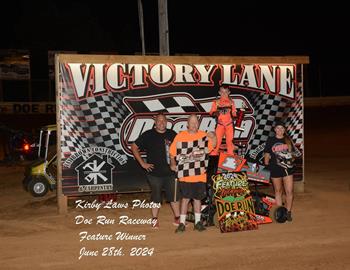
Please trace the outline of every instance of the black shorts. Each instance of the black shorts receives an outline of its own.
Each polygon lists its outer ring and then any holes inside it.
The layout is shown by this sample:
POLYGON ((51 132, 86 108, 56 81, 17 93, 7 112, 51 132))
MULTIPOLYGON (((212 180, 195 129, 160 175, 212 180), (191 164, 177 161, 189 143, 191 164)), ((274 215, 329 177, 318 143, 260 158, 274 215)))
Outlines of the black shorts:
POLYGON ((180 181, 179 184, 181 197, 187 199, 192 199, 201 200, 205 198, 206 196, 207 191, 206 190, 206 183, 202 182, 197 182, 193 183, 189 182, 184 182, 180 181))
POLYGON ((281 167, 277 165, 273 165, 269 166, 270 173, 270 177, 273 178, 279 178, 288 176, 293 174, 294 170, 294 168, 290 168, 286 169, 281 167))
POLYGON ((178 184, 175 188, 175 186, 177 183, 175 180, 175 176, 157 176, 147 175, 148 181, 150 185, 151 189, 151 201, 155 203, 162 203, 162 192, 164 189, 165 193, 166 201, 169 202, 179 201, 180 192, 179 191, 178 184), (175 189, 176 191, 176 197, 175 194, 175 189))

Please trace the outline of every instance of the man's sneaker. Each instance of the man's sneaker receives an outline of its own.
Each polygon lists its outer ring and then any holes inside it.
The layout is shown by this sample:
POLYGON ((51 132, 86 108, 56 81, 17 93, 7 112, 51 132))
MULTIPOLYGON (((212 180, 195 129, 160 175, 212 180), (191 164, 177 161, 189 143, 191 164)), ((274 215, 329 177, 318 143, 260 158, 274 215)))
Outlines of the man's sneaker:
POLYGON ((288 211, 287 214, 287 220, 290 222, 293 220, 291 211, 288 211))
POLYGON ((159 223, 158 218, 153 218, 152 221, 152 228, 155 229, 159 229, 159 223))
POLYGON ((174 226, 178 226, 180 223, 180 217, 175 217, 173 223, 174 226))
POLYGON ((181 233, 185 232, 186 226, 185 228, 185 224, 181 223, 180 223, 175 231, 175 233, 181 233))
POLYGON ((194 230, 196 230, 200 232, 206 230, 206 229, 201 221, 200 221, 196 223, 194 227, 194 230))

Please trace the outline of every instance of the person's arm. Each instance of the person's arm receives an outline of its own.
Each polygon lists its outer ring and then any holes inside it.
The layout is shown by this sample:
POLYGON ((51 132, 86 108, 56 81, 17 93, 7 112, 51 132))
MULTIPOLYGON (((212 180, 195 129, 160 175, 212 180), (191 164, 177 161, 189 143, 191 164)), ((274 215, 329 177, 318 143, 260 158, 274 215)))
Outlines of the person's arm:
POLYGON ((135 158, 143 169, 144 169, 148 172, 151 172, 154 168, 154 164, 146 163, 141 156, 138 146, 134 143, 131 145, 131 149, 133 154, 135 158))
POLYGON ((233 99, 231 99, 231 103, 232 103, 231 107, 231 111, 232 117, 236 117, 237 115, 237 113, 235 105, 233 99))
POLYGON ((178 137, 178 135, 176 135, 173 141, 170 146, 169 150, 170 160, 170 168, 172 171, 176 171, 177 166, 175 158, 176 154, 176 145, 178 137))
POLYGON ((268 166, 271 158, 271 153, 270 155, 271 149, 271 143, 270 138, 269 138, 266 143, 265 145, 264 152, 264 165, 267 166, 268 166))
MULTIPOLYGON (((213 149, 214 147, 215 149, 217 142, 216 134, 213 132, 208 132, 207 135, 208 138, 211 143, 213 149)), ((209 151, 211 151, 210 149, 209 151)))
POLYGON ((210 110, 209 114, 214 117, 216 117, 220 114, 219 113, 217 110, 217 106, 216 102, 217 103, 215 99, 212 104, 211 110, 210 110))
POLYGON ((170 155, 170 168, 172 171, 176 171, 176 162, 174 157, 170 155))
POLYGON ((271 157, 269 153, 264 153, 264 165, 267 166, 269 165, 269 162, 271 157))

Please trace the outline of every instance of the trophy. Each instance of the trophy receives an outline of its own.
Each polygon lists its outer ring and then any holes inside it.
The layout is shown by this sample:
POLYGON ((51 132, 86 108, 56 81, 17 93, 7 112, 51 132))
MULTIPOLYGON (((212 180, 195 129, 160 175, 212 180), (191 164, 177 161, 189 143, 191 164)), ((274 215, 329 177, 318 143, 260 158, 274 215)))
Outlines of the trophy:
POLYGON ((235 130, 241 131, 241 132, 245 130, 243 129, 245 128, 241 127, 243 120, 245 111, 245 107, 243 103, 243 105, 242 108, 237 110, 237 118, 235 122, 235 130))

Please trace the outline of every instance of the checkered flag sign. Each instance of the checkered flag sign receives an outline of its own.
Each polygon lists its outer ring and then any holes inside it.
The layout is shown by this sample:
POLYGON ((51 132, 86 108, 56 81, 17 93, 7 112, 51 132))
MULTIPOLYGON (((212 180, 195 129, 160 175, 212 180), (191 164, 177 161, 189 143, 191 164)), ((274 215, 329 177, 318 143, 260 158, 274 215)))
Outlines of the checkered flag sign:
POLYGON ((287 132, 295 145, 300 147, 300 149, 303 149, 303 110, 302 112, 303 104, 303 97, 302 92, 299 88, 297 92, 296 90, 296 101, 291 104, 292 105, 288 107, 288 110, 286 114, 286 122, 287 132))
POLYGON ((303 117, 302 110, 303 106, 302 102, 303 98, 301 88, 296 90, 296 100, 291 100, 285 99, 280 96, 270 95, 265 94, 253 93, 247 96, 254 110, 253 116, 256 122, 255 130, 248 144, 248 148, 247 153, 252 153, 266 142, 269 137, 274 135, 273 126, 276 120, 281 120, 286 123, 287 133, 292 141, 293 145, 294 145, 297 156, 301 156, 303 148, 303 117))
POLYGON ((253 150, 257 147, 263 143, 267 141, 268 137, 272 135, 273 130, 273 126, 276 120, 276 119, 280 119, 283 117, 287 103, 279 96, 255 93, 251 95, 250 101, 254 109, 254 117, 256 121, 255 131, 249 143, 248 151, 253 150))
POLYGON ((208 140, 205 136, 199 140, 187 142, 177 142, 176 147, 177 174, 178 178, 186 177, 189 176, 200 175, 206 172, 206 168, 208 164, 209 157, 208 140))
POLYGON ((131 111, 135 113, 143 114, 148 113, 165 113, 170 114, 174 113, 178 114, 197 113, 201 113, 205 112, 205 108, 204 108, 189 95, 185 93, 174 93, 170 95, 168 94, 161 94, 139 98, 131 97, 125 97, 124 101, 131 111))
POLYGON ((82 149, 95 146, 100 147, 105 147, 117 151, 125 159, 127 158, 121 148, 120 139, 120 127, 123 120, 129 112, 122 102, 123 94, 110 92, 105 95, 91 97, 81 100, 77 100, 74 93, 74 89, 71 81, 66 69, 62 65, 60 69, 62 78, 61 107, 61 141, 62 159, 67 156, 82 149))

